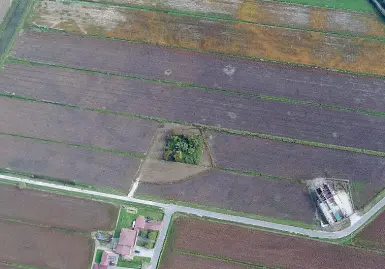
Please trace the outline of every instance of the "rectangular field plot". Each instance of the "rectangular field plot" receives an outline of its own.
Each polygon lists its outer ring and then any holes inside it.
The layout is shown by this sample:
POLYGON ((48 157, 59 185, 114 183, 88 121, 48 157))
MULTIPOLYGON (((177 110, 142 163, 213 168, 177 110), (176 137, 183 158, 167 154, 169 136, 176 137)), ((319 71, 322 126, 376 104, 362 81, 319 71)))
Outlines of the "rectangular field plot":
POLYGON ((159 269, 195 269, 199 268, 212 269, 247 269, 251 267, 247 267, 249 266, 233 263, 229 263, 229 262, 212 259, 208 258, 200 257, 178 253, 168 253, 167 257, 161 265, 159 269))
POLYGON ((371 198, 385 187, 384 178, 385 161, 382 157, 371 156, 344 151, 312 147, 295 144, 285 143, 252 137, 242 136, 216 132, 210 132, 211 137, 210 142, 216 164, 220 167, 254 172, 289 178, 305 180, 312 179, 316 177, 327 177, 347 179, 358 184, 363 184, 363 188, 355 195, 356 206, 360 207, 366 204, 371 198))
POLYGON ((0 136, 0 141, 2 152, 0 156, 0 167, 4 168, 8 168, 15 171, 33 174, 77 182, 82 184, 106 187, 116 188, 122 191, 128 191, 142 160, 135 158, 82 148, 72 147, 33 140, 7 136, 0 136))
POLYGON ((235 174, 216 170, 212 170, 201 175, 193 177, 181 182, 166 184, 157 184, 141 183, 136 194, 148 195, 173 200, 178 200, 208 206, 227 209, 234 211, 257 214, 269 217, 294 220, 312 224, 315 216, 305 185, 300 183, 283 181, 235 174))
POLYGON ((13 186, 0 184, 0 217, 8 219, 17 219, 26 222, 36 224, 86 232, 90 232, 96 230, 112 230, 115 225, 118 212, 118 208, 110 204, 104 203, 67 196, 27 189, 21 190, 13 186))
MULTIPOLYGON (((385 118, 362 115, 355 113, 316 108, 304 105, 264 101, 248 96, 229 94, 221 92, 204 90, 139 80, 133 80, 115 77, 71 71, 50 67, 25 66, 19 65, 7 65, 4 74, 0 74, 0 89, 20 95, 62 103, 64 101, 70 104, 101 109, 105 108, 109 110, 165 118, 171 120, 212 125, 313 141, 376 150, 385 152, 385 118), (10 79, 13 74, 15 78, 10 79)), ((130 148, 123 143, 120 135, 116 134, 116 139, 121 147, 130 148)), ((133 131, 132 137, 139 136, 140 131, 133 131)), ((116 118, 114 123, 120 122, 121 118, 116 118)), ((118 130, 125 130, 121 126, 118 130)))
MULTIPOLYGON (((141 152, 145 153, 150 145, 152 137, 156 129, 157 123, 152 121, 138 119, 134 119, 116 115, 109 115, 102 113, 86 111, 78 109, 55 105, 32 102, 28 102, 5 98, 0 99, 0 112, 2 116, 0 120, 0 130, 7 133, 77 144, 87 145, 107 149, 112 149, 122 151, 141 152)), ((40 86, 44 81, 39 82, 40 86)), ((52 86, 50 90, 55 90, 52 86)))
POLYGON ((172 253, 192 253, 197 256, 210 257, 233 263, 245 263, 249 265, 264 266, 271 268, 301 269, 318 268, 343 269, 381 269, 385 267, 385 260, 383 255, 372 252, 350 247, 291 236, 251 229, 233 225, 207 221, 192 218, 182 217, 178 217, 174 220, 173 228, 168 240, 169 244, 165 252, 164 262, 160 268, 164 269, 168 268, 167 254, 172 253))
POLYGON ((368 225, 354 238, 353 243, 355 245, 361 246, 364 247, 373 248, 385 251, 385 212, 382 212, 375 220, 368 225))
POLYGON ((136 40, 169 46, 178 46, 190 49, 252 57, 291 63, 318 66, 325 68, 345 70, 355 72, 384 75, 383 64, 385 60, 385 45, 381 41, 373 39, 364 40, 347 36, 327 34, 316 31, 306 31, 288 28, 221 20, 206 19, 166 12, 156 12, 149 10, 134 10, 126 8, 105 6, 85 5, 78 3, 64 3, 47 1, 37 8, 32 18, 33 22, 36 26, 49 28, 82 34, 97 35, 132 40, 136 40), (104 20, 99 19, 100 14, 109 14, 104 20))
MULTIPOLYGON (((29 60, 115 73, 124 74, 196 84, 209 87, 237 90, 247 93, 252 93, 279 96, 325 104, 372 109, 383 111, 385 103, 385 94, 382 90, 385 86, 385 81, 381 79, 372 77, 361 77, 306 68, 275 64, 222 56, 199 53, 177 49, 141 44, 129 43, 125 41, 103 39, 99 38, 48 32, 40 33, 26 29, 17 39, 15 45, 12 56, 29 60)), ((47 87, 47 83, 43 82, 42 87, 47 87)), ((94 84, 88 79, 86 83, 94 84)), ((18 75, 16 71, 11 75, 18 75)), ((68 84, 70 81, 61 81, 68 84)))
POLYGON ((92 253, 90 238, 85 236, 73 233, 35 226, 32 226, 20 223, 0 220, 0 239, 2 243, 0 246, 0 260, 4 262, 18 264, 23 264, 40 268, 51 269, 61 269, 65 268, 82 269, 88 268, 92 253))

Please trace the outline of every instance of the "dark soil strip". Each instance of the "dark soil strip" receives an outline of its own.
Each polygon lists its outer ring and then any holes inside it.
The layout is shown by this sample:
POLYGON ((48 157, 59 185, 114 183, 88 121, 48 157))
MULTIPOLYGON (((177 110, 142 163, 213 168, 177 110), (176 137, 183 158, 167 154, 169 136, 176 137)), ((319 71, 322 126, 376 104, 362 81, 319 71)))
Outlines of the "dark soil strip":
POLYGON ((78 182, 85 185, 90 185, 100 187, 107 187, 119 189, 121 191, 128 191, 141 163, 141 159, 118 155, 112 153, 96 151, 84 148, 69 147, 65 145, 55 144, 34 140, 8 136, 0 136, 0 141, 2 152, 0 159, 0 168, 8 168, 14 171, 44 176, 61 179, 65 182, 78 182))

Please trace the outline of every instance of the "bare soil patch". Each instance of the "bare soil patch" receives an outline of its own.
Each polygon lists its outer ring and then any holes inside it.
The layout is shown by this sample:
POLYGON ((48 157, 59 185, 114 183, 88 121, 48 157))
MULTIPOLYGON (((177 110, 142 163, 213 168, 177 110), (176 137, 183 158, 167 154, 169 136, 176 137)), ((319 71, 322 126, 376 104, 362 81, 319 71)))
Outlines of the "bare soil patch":
POLYGON ((270 25, 275 25, 330 32, 335 32, 377 37, 385 37, 385 29, 381 20, 375 13, 368 13, 354 12, 335 9, 330 9, 272 1, 248 0, 234 0, 230 1, 224 0, 198 1, 168 0, 88 0, 91 2, 108 2, 114 4, 128 4, 135 5, 139 7, 149 7, 167 10, 175 10, 183 12, 189 12, 207 15, 211 15, 229 18, 270 25))
POLYGON ((355 245, 359 245, 365 247, 378 249, 383 250, 385 250, 385 212, 382 212, 378 217, 361 231, 356 237, 353 241, 354 246, 355 245))
POLYGON ((372 156, 344 151, 312 147, 262 139, 254 137, 242 136, 216 132, 211 132, 212 137, 210 142, 214 158, 217 166, 221 167, 273 175, 288 178, 306 180, 318 177, 328 177, 345 179, 363 184, 363 188, 361 192, 355 196, 355 205, 359 207, 363 206, 375 195, 385 187, 385 180, 384 176, 385 166, 385 160, 381 157, 372 156))
POLYGON ((248 229, 228 224, 225 224, 181 217, 176 219, 174 224, 175 236, 175 243, 171 248, 196 253, 225 257, 234 261, 239 261, 246 262, 274 267, 281 267, 291 269, 298 269, 319 268, 324 267, 334 269, 348 269, 352 268, 359 269, 380 269, 385 267, 385 260, 383 255, 368 251, 307 239, 248 229))
MULTIPOLYGON (((206 54, 158 46, 130 43, 118 40, 109 40, 87 36, 69 35, 58 33, 41 33, 26 30, 17 38, 12 56, 29 60, 54 64, 150 78, 196 84, 209 87, 230 89, 248 93, 273 95, 320 103, 384 111, 385 101, 385 80, 372 77, 363 77, 279 64, 206 54)), ((80 103, 87 106, 104 103, 108 106, 119 106, 122 95, 135 89, 146 89, 146 83, 136 83, 122 79, 111 79, 105 76, 100 76, 53 68, 8 64, 4 71, 0 73, 1 81, 0 87, 9 92, 21 92, 25 95, 46 96, 40 99, 56 100, 72 104, 80 103), (87 90, 87 94, 84 93, 84 86, 87 90), (51 90, 53 84, 56 90, 51 90)), ((152 85, 153 92, 164 89, 152 85)), ((126 109, 136 103, 125 104, 126 109)))
MULTIPOLYGON (((153 121, 130 118, 122 116, 87 111, 55 105, 29 102, 9 99, 0 99, 0 112, 3 116, 0 120, 0 130, 8 133, 26 136, 91 146, 107 149, 112 149, 127 152, 146 153, 150 144, 158 123, 153 121)), ((44 84, 44 81, 39 81, 40 85, 44 84)), ((51 90, 54 90, 51 84, 51 90)))
POLYGON ((112 205, 95 201, 54 194, 53 193, 43 192, 27 189, 21 190, 16 187, 2 184, 0 187, 0 217, 10 219, 18 219, 25 222, 86 232, 90 232, 96 230, 112 230, 115 225, 118 213, 118 208, 112 205))
POLYGON ((74 234, 62 231, 34 226, 13 222, 9 222, 0 220, 0 239, 2 243, 0 246, 0 260, 4 262, 19 264, 24 264, 41 268, 54 269, 70 268, 79 269, 88 268, 92 255, 92 251, 90 243, 90 238, 78 234, 74 234))
POLYGON ((6 136, 0 136, 0 141, 2 152, 0 159, 0 167, 4 168, 8 168, 14 171, 29 173, 36 175, 62 179, 69 182, 74 181, 81 184, 92 185, 100 187, 105 187, 116 188, 123 192, 129 190, 131 184, 134 179, 139 167, 141 160, 135 158, 82 148, 71 147, 58 144, 47 143, 35 140, 6 136))
POLYGON ((139 194, 153 196, 171 200, 176 200, 231 210, 276 218, 289 219, 303 222, 313 224, 315 216, 305 185, 300 183, 266 179, 261 177, 254 177, 215 170, 211 170, 178 183, 157 185, 157 184, 141 183, 136 193, 139 194))
MULTIPOLYGON (((105 108, 109 110, 163 118, 170 120, 203 124, 269 134, 325 143, 369 149, 385 151, 385 118, 365 115, 344 111, 316 108, 309 106, 263 100, 246 95, 228 94, 218 91, 208 91, 199 89, 139 80, 131 80, 103 75, 78 74, 79 85, 66 87, 60 82, 62 76, 69 73, 53 67, 56 73, 49 80, 58 87, 53 92, 52 87, 42 90, 38 84, 34 85, 29 81, 35 80, 41 76, 31 77, 25 82, 28 90, 22 87, 18 88, 11 86, 12 91, 23 96, 31 96, 35 98, 52 100, 60 103, 64 100, 69 103, 82 106, 87 105, 93 108, 105 108), (91 88, 84 82, 92 79, 101 80, 111 82, 108 86, 102 83, 91 88), (122 89, 117 93, 118 88, 122 89)), ((47 51, 43 53, 48 57, 47 51)), ((35 66, 30 72, 36 70, 35 66)), ((10 81, 4 81, 9 85, 10 81)))
POLYGON ((201 257, 194 256, 177 253, 168 253, 160 266, 161 269, 194 269, 198 268, 215 269, 247 269, 248 267, 244 265, 241 265, 219 260, 209 259, 201 257))
POLYGON ((286 62, 318 66, 325 68, 338 69, 371 74, 384 75, 385 49, 385 43, 374 40, 367 40, 330 35, 322 33, 241 23, 224 21, 214 21, 183 16, 178 16, 150 11, 134 10, 116 7, 109 7, 75 4, 66 5, 56 2, 48 1, 47 4, 38 8, 32 17, 31 22, 35 25, 84 34, 100 35, 133 40, 139 40, 157 44, 216 52, 233 54, 286 62), (100 14, 104 14, 102 20, 100 14))

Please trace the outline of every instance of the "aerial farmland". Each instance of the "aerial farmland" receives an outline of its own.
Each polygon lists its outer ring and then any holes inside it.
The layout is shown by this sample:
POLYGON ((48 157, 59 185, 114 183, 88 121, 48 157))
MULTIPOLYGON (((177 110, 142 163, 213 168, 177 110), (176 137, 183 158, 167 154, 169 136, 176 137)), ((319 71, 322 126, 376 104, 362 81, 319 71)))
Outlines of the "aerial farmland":
POLYGON ((2 251, 0 268, 30 266, 43 269, 70 268, 102 268, 107 256, 116 260, 111 266, 135 268, 246 268, 262 266, 269 268, 314 268, 326 265, 331 268, 383 268, 384 242, 383 236, 385 184, 385 23, 368 0, 317 0, 215 0, 209 1, 181 0, 78 0, 0 1, 0 145, 0 183, 11 181, 18 186, 0 184, 0 235, 7 243, 15 233, 29 240, 16 240, 2 251), (135 228, 136 220, 166 224, 155 231, 135 228), (132 245, 123 245, 117 240, 126 233, 135 234, 132 245), (118 244, 130 249, 129 262, 122 261, 125 255, 115 253, 118 244), (178 217, 178 212, 214 218, 215 222, 196 218, 178 217), (334 218, 330 223, 321 206, 329 206, 334 218), (323 182, 319 188, 309 189, 309 181, 323 182), (228 218, 243 225, 234 226, 220 222, 228 218), (255 229, 255 221, 259 221, 268 231, 255 229), (342 204, 348 204, 354 213, 346 213, 342 204), (34 245, 35 238, 41 238, 41 245, 34 245), (134 257, 134 249, 145 256, 134 257), (35 247, 42 255, 35 259, 35 247), (223 251, 222 245, 235 246, 223 251), (283 225, 270 228, 268 223, 283 225), (73 241, 76 246, 72 249, 67 247, 73 241), (306 251, 319 254, 300 255, 306 251), (237 234, 233 239, 226 234, 237 234))

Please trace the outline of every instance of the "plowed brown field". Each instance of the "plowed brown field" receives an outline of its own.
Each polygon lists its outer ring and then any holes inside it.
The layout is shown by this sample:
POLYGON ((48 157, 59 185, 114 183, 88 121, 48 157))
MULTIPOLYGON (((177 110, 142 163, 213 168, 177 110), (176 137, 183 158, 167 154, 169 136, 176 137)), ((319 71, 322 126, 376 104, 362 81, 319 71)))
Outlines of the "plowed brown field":
POLYGON ((174 229, 175 243, 170 247, 174 251, 176 250, 220 257, 236 262, 243 262, 251 264, 261 264, 272 267, 277 267, 291 269, 326 268, 333 269, 381 269, 385 267, 385 260, 383 255, 372 252, 354 248, 307 239, 256 230, 248 229, 228 224, 224 224, 185 217, 180 217, 175 220, 174 229))
POLYGON ((13 186, 0 184, 0 218, 17 219, 25 222, 48 226, 81 231, 88 232, 96 230, 109 230, 113 229, 118 213, 118 208, 112 205, 104 203, 45 192, 43 192, 27 189, 21 190, 13 186))
POLYGON ((361 231, 353 241, 353 244, 359 245, 364 247, 380 249, 385 251, 385 212, 383 212, 371 223, 361 231))
POLYGON ((30 23, 39 26, 46 27, 84 34, 101 35, 126 39, 138 40, 165 45, 178 46, 186 48, 261 58, 277 61, 289 62, 357 72, 385 75, 385 43, 379 41, 356 38, 346 38, 339 36, 313 32, 226 21, 215 21, 184 16, 177 16, 152 11, 134 10, 124 8, 62 3, 48 1, 41 5, 30 19, 30 23))
POLYGON ((80 269, 84 269, 89 267, 89 262, 91 259, 91 247, 89 238, 78 234, 72 234, 67 232, 34 226, 13 222, 1 221, 0 222, 0 253, 0 260, 4 262, 20 264, 26 264, 40 268, 53 269, 61 269, 65 268, 80 269))

